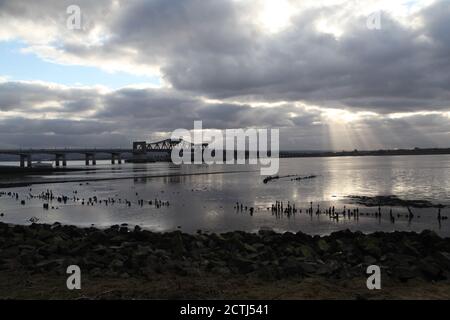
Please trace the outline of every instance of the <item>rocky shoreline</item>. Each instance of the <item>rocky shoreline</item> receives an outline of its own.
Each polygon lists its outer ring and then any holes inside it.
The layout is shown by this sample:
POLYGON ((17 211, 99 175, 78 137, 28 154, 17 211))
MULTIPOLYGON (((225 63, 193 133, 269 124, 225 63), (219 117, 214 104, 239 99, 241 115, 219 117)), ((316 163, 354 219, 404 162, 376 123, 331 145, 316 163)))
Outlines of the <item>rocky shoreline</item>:
MULTIPOLYGON (((167 276, 194 279, 215 277, 255 279, 266 284, 295 280, 297 284, 310 279, 324 279, 328 281, 347 282, 366 277, 366 268, 370 265, 380 265, 384 283, 407 283, 411 281, 421 281, 425 283, 447 283, 450 279, 450 238, 441 238, 432 231, 414 232, 373 233, 366 235, 359 232, 341 231, 322 237, 300 233, 277 233, 263 229, 257 233, 248 233, 237 231, 220 234, 204 233, 200 231, 196 234, 186 234, 179 231, 159 233, 117 225, 104 230, 61 225, 33 224, 29 226, 11 225, 0 223, 0 273, 4 276, 22 274, 53 277, 66 277, 66 268, 70 265, 78 265, 84 274, 93 279, 115 279, 147 281, 167 276)), ((4 288, 0 293, 0 297, 7 297, 11 289, 4 288)), ((218 297, 212 293, 211 298, 218 297)))

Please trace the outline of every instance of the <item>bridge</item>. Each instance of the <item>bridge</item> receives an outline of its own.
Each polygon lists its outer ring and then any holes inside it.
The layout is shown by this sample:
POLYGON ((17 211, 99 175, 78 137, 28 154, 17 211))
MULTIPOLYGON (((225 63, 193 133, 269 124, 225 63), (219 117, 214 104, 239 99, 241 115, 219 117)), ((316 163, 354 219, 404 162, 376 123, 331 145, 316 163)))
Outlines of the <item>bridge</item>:
MULTIPOLYGON (((161 152, 170 153, 173 148, 177 146, 184 148, 193 148, 195 145, 181 139, 176 140, 166 139, 161 141, 149 143, 143 141, 133 142, 133 149, 113 148, 54 148, 26 149, 0 149, 0 154, 15 155, 19 156, 20 160, 20 167, 32 167, 32 156, 34 155, 41 154, 54 155, 56 167, 63 166, 67 166, 67 154, 80 154, 85 156, 85 164, 88 165, 96 165, 96 154, 111 154, 111 164, 117 163, 122 164, 122 154, 133 154, 133 156, 139 156, 146 155, 147 152, 161 152)), ((208 144, 203 144, 201 149, 204 149, 208 144)))
POLYGON ((150 143, 146 143, 145 141, 141 141, 133 142, 133 151, 136 155, 136 153, 144 153, 154 151, 172 151, 173 147, 178 147, 185 150, 189 148, 191 149, 197 147, 201 147, 203 151, 208 145, 208 143, 204 143, 200 145, 197 145, 182 139, 176 139, 174 140, 170 139, 166 139, 161 141, 150 143))

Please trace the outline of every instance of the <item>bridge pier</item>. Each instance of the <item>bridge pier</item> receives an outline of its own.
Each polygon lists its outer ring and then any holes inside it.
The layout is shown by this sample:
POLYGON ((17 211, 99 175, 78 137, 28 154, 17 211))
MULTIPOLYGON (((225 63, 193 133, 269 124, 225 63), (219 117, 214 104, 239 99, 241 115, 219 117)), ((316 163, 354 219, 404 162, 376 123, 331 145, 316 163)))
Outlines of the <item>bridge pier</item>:
POLYGON ((32 165, 32 163, 31 154, 20 154, 20 167, 25 167, 25 161, 27 167, 31 167, 32 165))
POLYGON ((92 165, 96 165, 96 161, 95 154, 93 153, 86 153, 85 156, 85 162, 86 166, 89 166, 90 164, 90 160, 92 160, 92 165))
POLYGON ((120 153, 112 153, 111 156, 111 164, 115 164, 115 163, 117 159, 118 164, 121 164, 122 162, 120 153))
POLYGON ((57 168, 58 167, 60 166, 60 161, 62 161, 62 164, 64 167, 67 166, 66 155, 64 154, 56 154, 55 163, 57 168))

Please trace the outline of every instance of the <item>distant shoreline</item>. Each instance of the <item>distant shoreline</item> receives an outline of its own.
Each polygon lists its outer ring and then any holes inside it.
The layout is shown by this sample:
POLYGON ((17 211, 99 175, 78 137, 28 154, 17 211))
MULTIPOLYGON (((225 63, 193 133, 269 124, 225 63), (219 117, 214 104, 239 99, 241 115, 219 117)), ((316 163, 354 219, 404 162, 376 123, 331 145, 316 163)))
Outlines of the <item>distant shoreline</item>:
POLYGON ((411 155, 445 155, 450 154, 450 148, 428 148, 426 149, 416 148, 414 149, 408 149, 386 150, 374 150, 370 151, 364 150, 356 150, 350 151, 332 152, 328 151, 324 152, 320 151, 316 152, 292 151, 280 151, 280 158, 292 158, 315 157, 330 157, 353 156, 388 156, 411 155))

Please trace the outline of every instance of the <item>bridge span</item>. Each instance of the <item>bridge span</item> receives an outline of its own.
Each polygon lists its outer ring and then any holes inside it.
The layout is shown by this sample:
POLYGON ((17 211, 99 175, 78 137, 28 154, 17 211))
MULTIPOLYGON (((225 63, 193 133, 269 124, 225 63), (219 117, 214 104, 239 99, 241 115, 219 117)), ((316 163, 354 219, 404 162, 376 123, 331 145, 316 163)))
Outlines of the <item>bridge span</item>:
POLYGON ((20 167, 32 167, 32 156, 40 154, 55 155, 55 164, 58 168, 62 163, 62 167, 67 165, 67 154, 85 154, 85 164, 88 165, 91 163, 96 166, 96 154, 111 154, 111 163, 115 165, 116 161, 120 164, 122 161, 122 154, 129 153, 133 153, 133 149, 109 148, 53 148, 55 149, 47 148, 42 148, 38 149, 0 149, 0 154, 16 155, 20 157, 20 167))
POLYGON ((143 141, 133 142, 133 148, 128 149, 120 148, 47 148, 25 149, 0 149, 0 154, 15 155, 20 156, 20 167, 32 167, 32 159, 33 155, 44 154, 55 156, 55 164, 57 167, 62 166, 67 166, 67 154, 80 154, 85 156, 85 165, 96 165, 96 154, 111 154, 111 164, 122 163, 122 154, 132 154, 134 158, 142 159, 150 152, 157 152, 170 153, 173 148, 179 145, 184 147, 189 146, 193 147, 195 145, 180 139, 179 140, 165 139, 165 140, 149 143, 143 141))

